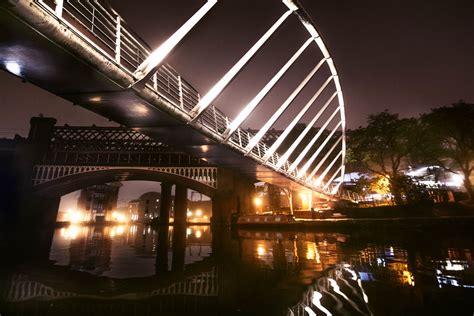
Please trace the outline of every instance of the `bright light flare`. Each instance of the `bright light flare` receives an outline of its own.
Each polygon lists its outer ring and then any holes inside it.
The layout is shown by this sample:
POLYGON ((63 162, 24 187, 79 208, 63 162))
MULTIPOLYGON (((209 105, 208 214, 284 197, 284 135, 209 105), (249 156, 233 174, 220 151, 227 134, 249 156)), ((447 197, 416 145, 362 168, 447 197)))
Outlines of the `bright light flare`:
POLYGON ((65 218, 68 218, 71 223, 78 223, 84 221, 84 214, 80 211, 74 211, 70 209, 68 210, 67 211, 67 215, 66 213, 65 218))
POLYGON ((79 234, 80 230, 80 227, 75 225, 72 225, 66 228, 61 228, 60 233, 62 237, 68 240, 73 240, 77 238, 79 234))
POLYGON ((260 257, 264 256, 266 254, 266 250, 264 246, 262 245, 258 245, 257 248, 257 255, 260 257))
POLYGON ((21 76, 21 67, 17 62, 13 61, 8 61, 4 63, 7 70, 13 74, 18 75, 16 76, 21 76))
POLYGON ((307 245, 306 258, 309 260, 314 260, 316 256, 315 245, 314 243, 310 243, 307 245))
POLYGON ((141 116, 148 114, 149 111, 144 105, 140 104, 135 104, 132 109, 137 115, 143 115, 141 116))
POLYGON ((126 216, 122 213, 121 212, 113 211, 112 214, 112 218, 114 221, 123 222, 127 222, 128 220, 126 216))

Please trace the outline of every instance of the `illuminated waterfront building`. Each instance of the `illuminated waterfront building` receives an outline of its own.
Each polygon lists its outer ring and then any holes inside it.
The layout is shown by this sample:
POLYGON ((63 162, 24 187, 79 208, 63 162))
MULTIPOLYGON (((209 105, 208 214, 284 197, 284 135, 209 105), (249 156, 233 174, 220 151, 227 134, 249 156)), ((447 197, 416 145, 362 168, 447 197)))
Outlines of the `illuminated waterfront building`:
POLYGON ((77 202, 77 209, 89 214, 86 217, 95 222, 101 222, 106 220, 108 212, 111 212, 115 210, 117 206, 117 201, 120 188, 123 185, 119 182, 115 183, 96 185, 85 188, 80 191, 80 195, 77 202))
POLYGON ((161 201, 161 193, 152 191, 143 194, 137 199, 130 201, 128 205, 129 218, 133 221, 144 222, 159 216, 159 212, 161 201))

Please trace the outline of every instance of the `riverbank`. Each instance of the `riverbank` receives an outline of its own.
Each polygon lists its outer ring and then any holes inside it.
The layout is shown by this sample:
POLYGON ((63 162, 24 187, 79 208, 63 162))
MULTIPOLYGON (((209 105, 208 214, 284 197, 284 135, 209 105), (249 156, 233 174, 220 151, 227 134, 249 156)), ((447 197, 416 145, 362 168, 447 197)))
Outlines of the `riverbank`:
POLYGON ((321 219, 299 218, 294 219, 288 215, 278 215, 242 216, 238 220, 235 226, 249 228, 261 228, 259 227, 297 230, 301 230, 327 228, 362 228, 373 227, 377 228, 392 227, 426 227, 430 226, 434 227, 439 226, 465 226, 474 227, 474 209, 469 206, 456 203, 450 203, 448 204, 438 204, 431 207, 398 206, 388 206, 368 208, 347 208, 335 210, 333 214, 338 216, 321 219), (280 220, 283 216, 286 220, 280 220))
POLYGON ((279 223, 267 223, 263 222, 257 223, 238 223, 237 227, 261 229, 259 228, 300 230, 304 230, 326 228, 336 229, 343 228, 356 228, 361 229, 370 227, 380 229, 387 227, 402 227, 411 228, 452 226, 463 227, 474 227, 474 215, 468 216, 450 216, 430 217, 388 218, 345 218, 315 219, 311 220, 307 219, 300 219, 293 222, 279 223))
POLYGON ((355 219, 360 218, 402 218, 423 217, 432 218, 430 217, 461 216, 474 216, 474 206, 460 203, 439 203, 431 205, 406 205, 398 206, 394 205, 388 206, 362 207, 354 207, 336 206, 334 211, 346 217, 355 219))

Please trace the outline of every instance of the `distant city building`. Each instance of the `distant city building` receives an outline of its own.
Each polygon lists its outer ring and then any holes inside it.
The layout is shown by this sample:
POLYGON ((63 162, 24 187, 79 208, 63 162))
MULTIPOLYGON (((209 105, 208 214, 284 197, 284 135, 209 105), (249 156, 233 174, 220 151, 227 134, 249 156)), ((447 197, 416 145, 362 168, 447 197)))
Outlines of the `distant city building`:
POLYGON ((80 195, 77 204, 77 209, 82 210, 85 214, 84 219, 91 221, 100 222, 104 221, 110 217, 109 213, 113 212, 116 209, 119 191, 122 185, 119 181, 118 183, 96 185, 85 188, 80 191, 80 195))
MULTIPOLYGON (((128 205, 128 209, 129 217, 131 221, 138 221, 140 220, 139 215, 139 206, 140 200, 136 199, 134 200, 129 201, 128 205)), ((142 219, 143 221, 143 218, 142 219)))
POLYGON ((159 213, 161 202, 161 193, 157 192, 148 192, 143 194, 137 199, 130 201, 128 206, 129 216, 132 221, 136 221, 143 222, 154 218, 159 217, 159 213))

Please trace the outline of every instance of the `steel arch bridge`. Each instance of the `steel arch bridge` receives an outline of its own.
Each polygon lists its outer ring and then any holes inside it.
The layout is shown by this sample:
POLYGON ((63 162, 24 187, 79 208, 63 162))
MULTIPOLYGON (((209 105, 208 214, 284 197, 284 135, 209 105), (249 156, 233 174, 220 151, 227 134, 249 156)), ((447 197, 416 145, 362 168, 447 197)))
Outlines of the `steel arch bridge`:
POLYGON ((180 180, 190 188, 197 190, 210 196, 217 190, 218 168, 202 160, 168 146, 130 128, 118 127, 91 127, 66 126, 62 127, 53 127, 50 136, 47 140, 48 144, 47 148, 35 162, 32 171, 31 183, 36 193, 46 195, 53 190, 55 194, 70 192, 71 188, 83 187, 88 180, 100 183, 114 181, 137 179, 169 179, 180 180))
POLYGON ((333 182, 338 177, 343 180, 346 147, 344 99, 338 74, 328 50, 310 17, 296 0, 283 0, 280 4, 285 11, 257 41, 208 91, 201 95, 169 65, 165 63, 166 58, 206 15, 218 5, 218 0, 208 0, 198 11, 158 48, 153 50, 130 29, 122 17, 104 1, 42 0, 19 0, 3 5, 2 19, 6 32, 1 38, 0 57, 4 69, 56 94, 128 126, 140 126, 142 132, 156 138, 164 137, 164 141, 179 142, 194 155, 208 160, 217 165, 237 166, 243 174, 253 174, 257 179, 279 185, 303 187, 327 195, 341 195, 341 182, 333 182), (284 65, 276 65, 277 71, 252 100, 242 108, 239 114, 232 120, 212 104, 264 45, 291 16, 300 21, 307 38, 284 65), (242 129, 242 125, 262 103, 262 101, 310 46, 314 46, 319 50, 314 66, 301 82, 294 83, 294 90, 255 133, 242 129), (276 122, 296 106, 296 115, 271 145, 264 142, 276 122), (296 125, 316 107, 316 113, 288 148, 281 148, 296 125), (62 73, 63 66, 46 59, 44 52, 48 55, 55 55, 77 72, 77 80, 62 73), (312 97, 299 109, 294 101, 305 89, 313 89, 312 97), (323 68, 330 73, 318 87, 310 87, 309 82, 322 73, 323 68), (153 128, 160 122, 176 125, 167 131, 153 128), (18 29, 26 34, 25 28, 37 32, 16 38, 18 29), (45 63, 40 67, 34 63, 39 55, 45 63), (72 87, 79 82, 84 86, 81 91, 72 87), (19 45, 26 54, 18 54, 15 50, 19 45), (208 145, 216 146, 214 157, 208 145), (36 33, 48 39, 49 46, 36 33), (55 76, 44 73, 44 69, 50 70, 55 76), (94 69, 87 73, 83 68, 94 69), (328 98, 319 102, 328 93, 328 98), (97 78, 96 73, 105 78, 97 78))

